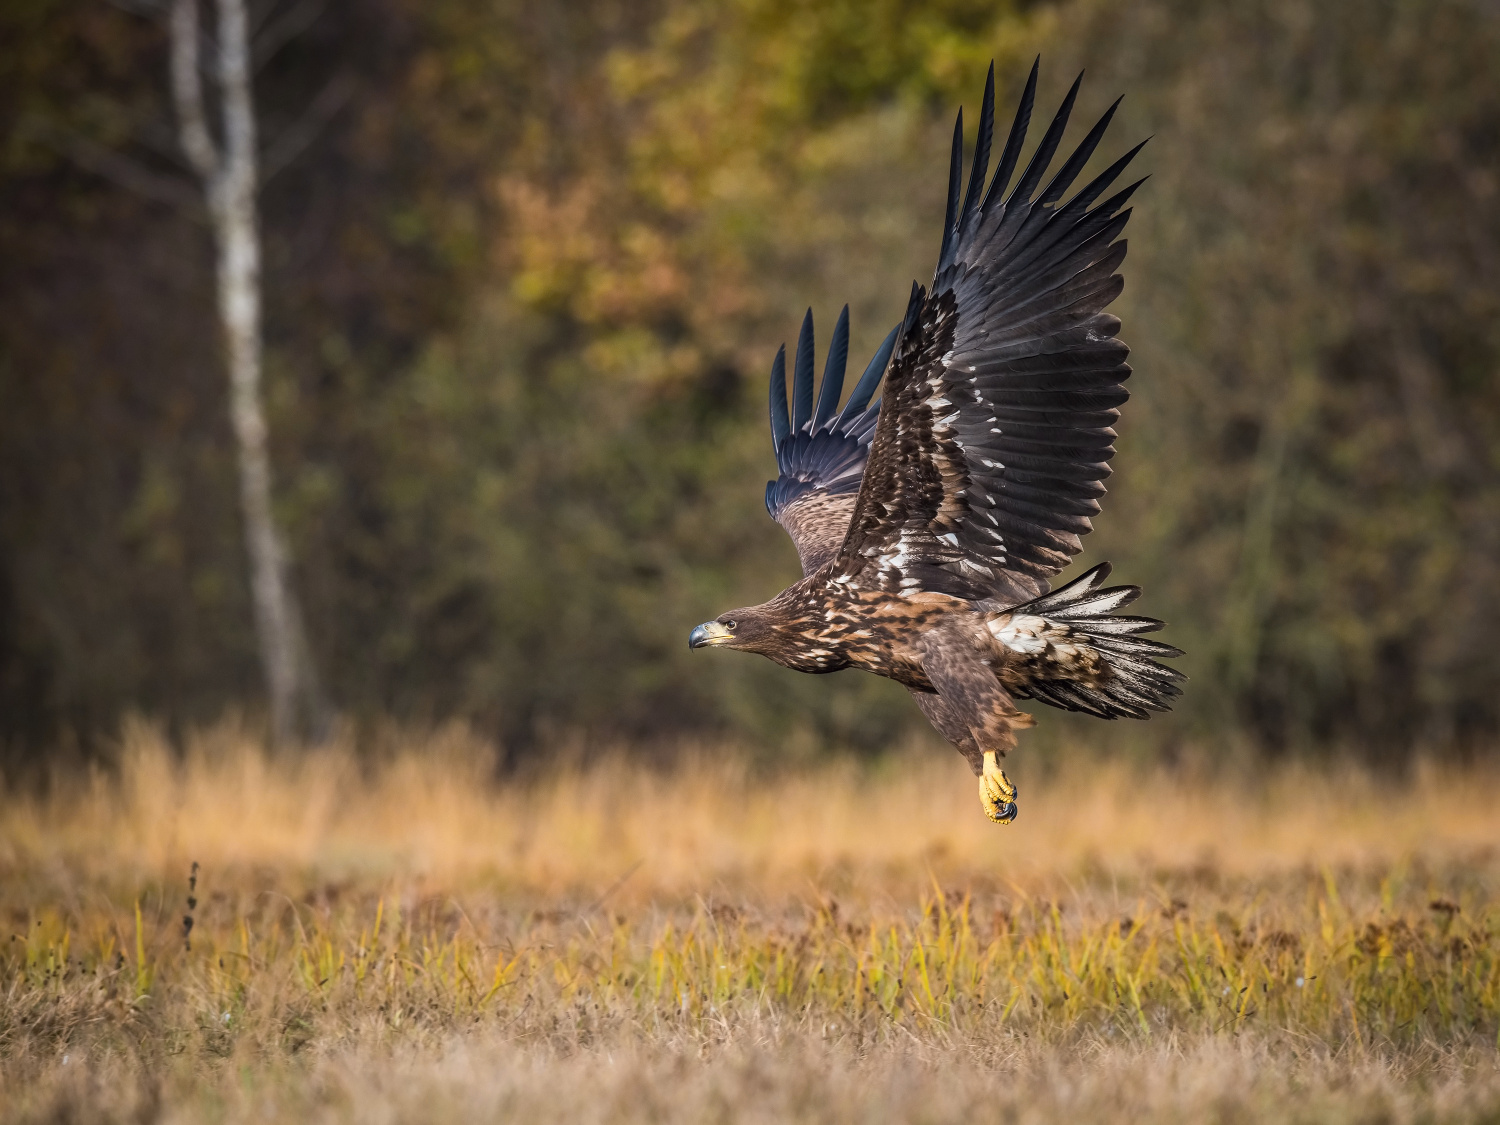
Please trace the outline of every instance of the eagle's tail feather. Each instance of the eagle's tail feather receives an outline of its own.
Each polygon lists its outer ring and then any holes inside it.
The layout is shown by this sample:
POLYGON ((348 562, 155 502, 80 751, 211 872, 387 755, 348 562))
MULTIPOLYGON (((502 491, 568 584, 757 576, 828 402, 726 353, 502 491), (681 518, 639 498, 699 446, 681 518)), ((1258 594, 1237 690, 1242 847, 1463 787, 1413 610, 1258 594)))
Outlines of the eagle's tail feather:
POLYGON ((1171 701, 1183 693, 1177 682, 1187 679, 1184 674, 1156 661, 1183 656, 1182 650, 1138 635, 1162 629, 1164 623, 1152 618, 1115 614, 1141 596, 1136 586, 1101 588, 1111 569, 1103 562, 1069 584, 1009 611, 1013 614, 1035 615, 1067 627, 1097 652, 1111 673, 1101 684, 1059 679, 1032 681, 1024 694, 1065 710, 1078 711, 1104 718, 1130 717, 1144 720, 1153 712, 1171 711, 1171 701))

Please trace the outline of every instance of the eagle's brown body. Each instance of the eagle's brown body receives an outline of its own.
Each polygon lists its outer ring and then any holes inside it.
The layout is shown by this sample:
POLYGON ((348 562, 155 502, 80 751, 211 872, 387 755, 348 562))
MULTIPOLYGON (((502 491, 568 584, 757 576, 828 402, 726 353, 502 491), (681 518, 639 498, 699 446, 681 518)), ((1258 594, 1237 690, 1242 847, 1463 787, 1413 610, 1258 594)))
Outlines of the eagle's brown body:
POLYGON ((1009 624, 1012 614, 988 610, 951 595, 922 591, 906 594, 860 591, 840 581, 828 565, 789 588, 769 604, 731 616, 740 629, 763 614, 768 632, 754 650, 789 668, 814 674, 854 667, 894 680, 909 689, 932 724, 964 753, 976 775, 980 773, 984 749, 1007 750, 1015 743, 1011 731, 1031 725, 1031 719, 1016 709, 1003 685, 1017 677, 1009 667, 1014 656, 996 639, 995 630, 1009 624), (984 730, 979 738, 949 702, 959 692, 976 697, 975 714, 983 717, 984 730))
POLYGON ((739 628, 745 631, 763 613, 769 628, 755 650, 789 669, 819 674, 855 667, 890 678, 920 693, 934 690, 922 664, 920 637, 935 627, 955 628, 976 636, 982 629, 978 613, 962 600, 947 595, 921 592, 906 596, 854 589, 836 581, 826 567, 798 582, 766 605, 740 611, 739 628))
POLYGON ((1116 613, 1140 594, 1134 587, 1101 588, 1107 563, 1049 594, 1048 581, 1078 553, 1102 497, 1128 368, 1118 320, 1102 310, 1119 292, 1129 188, 1093 207, 1139 146, 1063 203, 1059 202, 1102 137, 1109 113, 1034 198, 1062 136, 1077 82, 1010 196, 1004 196, 1024 139, 1037 79, 1034 67, 993 182, 985 192, 994 102, 992 69, 969 187, 960 206, 962 117, 957 126, 942 249, 931 292, 914 285, 906 316, 882 346, 842 410, 838 407, 848 346, 847 308, 840 318, 815 406, 811 314, 803 321, 789 419, 783 350, 773 366, 770 414, 781 476, 767 487, 767 506, 795 541, 805 576, 766 603, 721 615, 695 629, 690 644, 755 651, 787 667, 812 674, 860 668, 906 685, 929 720, 980 772, 985 810, 998 821, 1014 818, 1014 789, 996 764, 1032 719, 1015 708, 1019 697, 1110 718, 1167 710, 1181 675, 1155 661, 1179 651, 1139 636, 1161 622, 1116 613), (866 407, 883 377, 885 389, 879 404, 866 407))

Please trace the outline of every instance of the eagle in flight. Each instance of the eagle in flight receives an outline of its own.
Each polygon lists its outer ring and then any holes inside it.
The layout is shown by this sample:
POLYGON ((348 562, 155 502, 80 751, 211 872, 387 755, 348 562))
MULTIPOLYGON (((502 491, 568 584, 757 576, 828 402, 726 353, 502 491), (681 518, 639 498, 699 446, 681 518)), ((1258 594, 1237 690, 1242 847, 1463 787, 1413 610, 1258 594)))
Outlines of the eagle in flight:
POLYGON ((1076 80, 1013 189, 1009 190, 1031 117, 1039 68, 1034 64, 993 178, 988 177, 994 119, 994 67, 990 66, 968 187, 962 192, 962 111, 955 127, 941 247, 930 291, 914 283, 903 321, 889 334, 840 410, 849 336, 847 305, 836 324, 816 401, 812 312, 803 321, 794 364, 789 415, 784 346, 771 366, 770 417, 779 477, 767 485, 766 508, 796 544, 804 577, 764 604, 730 611, 693 629, 689 645, 757 652, 786 667, 813 674, 857 667, 903 683, 934 727, 966 757, 979 780, 983 809, 998 824, 1014 820, 1016 790, 998 763, 1033 720, 1013 700, 1030 699, 1108 719, 1169 710, 1183 675, 1157 661, 1182 652, 1140 635, 1163 627, 1159 620, 1117 613, 1140 595, 1137 586, 1106 587, 1107 562, 1049 593, 1049 580, 1069 564, 1099 509, 1129 368, 1119 320, 1103 310, 1121 292, 1128 201, 1141 180, 1099 202, 1143 145, 1137 145, 1062 203, 1099 143, 1119 102, 1110 108, 1043 187, 1082 81, 1076 80))

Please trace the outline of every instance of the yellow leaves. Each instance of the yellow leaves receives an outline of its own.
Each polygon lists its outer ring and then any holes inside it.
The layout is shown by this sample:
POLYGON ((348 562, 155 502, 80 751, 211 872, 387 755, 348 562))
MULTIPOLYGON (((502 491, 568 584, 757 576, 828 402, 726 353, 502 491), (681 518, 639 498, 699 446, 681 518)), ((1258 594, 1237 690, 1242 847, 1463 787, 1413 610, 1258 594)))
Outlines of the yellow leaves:
MULTIPOLYGON (((508 213, 513 236, 508 244, 513 294, 528 306, 564 311, 592 328, 646 331, 649 324, 671 314, 690 302, 689 281, 679 257, 664 232, 642 221, 621 223, 605 203, 601 186, 591 181, 576 182, 551 194, 517 177, 505 177, 497 184, 497 192, 508 213)), ((603 370, 610 371, 607 355, 603 370)))
POLYGON ((595 226, 594 190, 586 183, 572 185, 563 192, 549 193, 519 177, 509 176, 498 181, 496 191, 509 214, 512 231, 508 248, 514 259, 512 289, 521 300, 536 307, 572 303, 574 293, 586 286, 588 273, 604 256, 604 249, 595 226))
MULTIPOLYGON (((945 116, 960 89, 972 103, 1001 30, 1026 23, 1006 5, 835 4, 813 8, 763 0, 728 5, 682 2, 667 9, 638 45, 612 47, 571 87, 573 134, 541 140, 497 182, 506 230, 495 258, 511 293, 528 307, 565 315, 585 327, 585 360, 601 377, 667 388, 726 361, 742 366, 765 310, 784 305, 779 287, 797 288, 796 305, 819 296, 808 267, 814 258, 868 234, 849 221, 842 192, 816 190, 831 175, 871 173, 871 162, 903 148, 858 123, 886 114, 892 98, 913 106, 941 88, 945 116)), ((875 224, 883 242, 908 240, 907 225, 875 224)), ((854 281, 855 301, 873 277, 854 281)), ((775 347, 768 337, 752 353, 775 347)))

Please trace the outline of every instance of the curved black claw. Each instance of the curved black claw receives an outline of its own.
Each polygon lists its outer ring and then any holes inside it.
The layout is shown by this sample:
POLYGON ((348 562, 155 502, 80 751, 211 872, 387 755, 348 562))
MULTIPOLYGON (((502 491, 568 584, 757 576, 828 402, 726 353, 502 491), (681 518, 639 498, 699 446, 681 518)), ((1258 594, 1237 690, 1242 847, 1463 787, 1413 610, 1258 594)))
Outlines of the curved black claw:
POLYGON ((999 767, 997 755, 991 750, 984 753, 984 760, 979 784, 982 806, 988 818, 999 824, 1008 824, 1015 820, 1017 810, 1016 800, 1018 789, 999 767))

